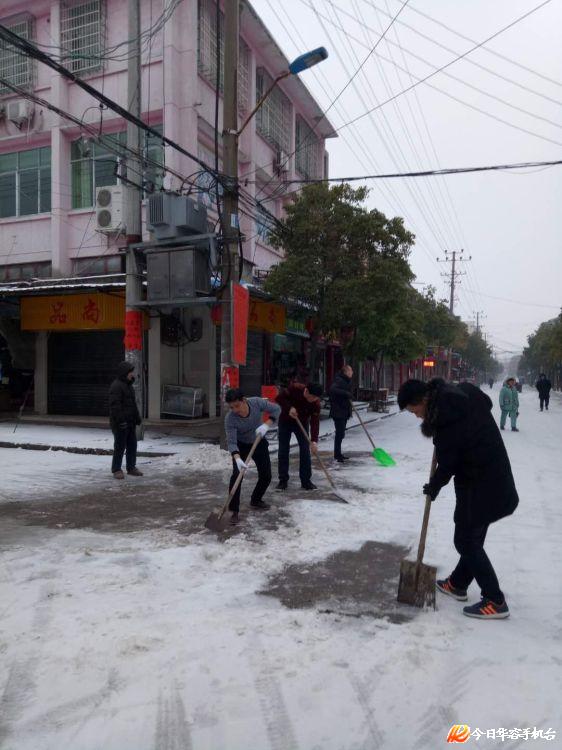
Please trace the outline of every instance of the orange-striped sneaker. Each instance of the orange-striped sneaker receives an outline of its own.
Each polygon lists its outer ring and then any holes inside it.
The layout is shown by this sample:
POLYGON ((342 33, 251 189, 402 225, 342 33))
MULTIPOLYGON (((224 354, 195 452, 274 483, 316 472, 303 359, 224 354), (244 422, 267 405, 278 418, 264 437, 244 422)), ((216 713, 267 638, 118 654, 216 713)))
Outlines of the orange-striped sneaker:
POLYGON ((467 616, 482 619, 504 619, 510 616, 509 610, 505 600, 502 604, 498 604, 488 599, 483 598, 479 603, 463 608, 463 613, 467 616))
POLYGON ((437 580, 436 583, 437 588, 443 593, 454 598, 459 601, 467 601, 468 598, 466 589, 461 589, 454 587, 451 583, 449 578, 442 580, 437 580))

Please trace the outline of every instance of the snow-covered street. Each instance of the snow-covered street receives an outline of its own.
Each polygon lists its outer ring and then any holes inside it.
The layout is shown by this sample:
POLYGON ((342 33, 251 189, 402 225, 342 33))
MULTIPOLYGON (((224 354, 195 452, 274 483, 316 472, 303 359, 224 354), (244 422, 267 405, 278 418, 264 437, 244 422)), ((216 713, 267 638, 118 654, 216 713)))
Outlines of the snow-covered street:
MULTIPOLYGON (((417 545, 432 449, 414 417, 406 412, 369 425, 374 439, 396 459, 397 467, 383 469, 373 461, 365 435, 354 428, 343 446, 353 460, 333 473, 350 505, 331 502, 324 477, 315 469, 314 480, 323 488, 316 492, 267 493, 275 508, 263 515, 248 513, 248 486, 242 490, 242 526, 220 540, 201 526, 208 512, 224 497, 229 461, 216 446, 196 446, 172 456, 138 461, 146 476, 115 484, 106 456, 0 449, 0 744, 1 750, 371 750, 443 747, 452 724, 465 724, 481 730, 535 727, 558 732, 550 747, 562 746, 560 699, 562 694, 561 499, 562 397, 554 393, 549 412, 540 414, 535 390, 522 390, 518 433, 503 432, 521 501, 516 514, 491 526, 486 546, 510 606, 511 618, 487 623, 462 616, 462 604, 438 594, 436 611, 414 609, 395 603, 400 559, 417 545)), ((457 561, 452 541, 453 488, 449 485, 433 504, 425 560, 446 576, 457 561)), ((483 738, 477 742, 484 747, 524 747, 527 741, 483 738)), ((292 488, 299 486, 295 462, 291 466, 292 488)), ((479 599, 475 584, 469 591, 469 604, 479 599)), ((497 384, 491 394, 498 420, 497 384)), ((328 455, 332 440, 326 439, 320 447, 328 455)))

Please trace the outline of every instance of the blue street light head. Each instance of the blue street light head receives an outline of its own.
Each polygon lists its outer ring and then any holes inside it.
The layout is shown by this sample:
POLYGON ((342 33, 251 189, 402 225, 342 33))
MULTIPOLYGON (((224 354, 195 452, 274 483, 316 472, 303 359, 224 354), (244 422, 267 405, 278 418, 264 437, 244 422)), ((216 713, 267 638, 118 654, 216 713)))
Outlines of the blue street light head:
POLYGON ((296 58, 289 66, 289 70, 291 74, 297 74, 325 60, 329 56, 325 47, 320 47, 305 53, 296 58))

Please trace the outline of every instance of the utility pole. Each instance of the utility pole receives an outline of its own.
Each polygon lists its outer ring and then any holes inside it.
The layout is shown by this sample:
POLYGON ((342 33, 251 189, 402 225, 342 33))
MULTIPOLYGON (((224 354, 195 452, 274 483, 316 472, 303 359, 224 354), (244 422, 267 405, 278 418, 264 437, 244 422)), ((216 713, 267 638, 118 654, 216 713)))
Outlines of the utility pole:
MULTIPOLYGON (((127 145, 130 150, 126 160, 128 180, 125 190, 126 200, 125 221, 126 231, 126 304, 125 327, 125 358, 135 367, 135 392, 139 413, 144 417, 143 331, 143 313, 130 304, 135 300, 141 299, 142 279, 137 266, 135 252, 130 246, 142 241, 141 228, 141 209, 142 191, 133 184, 143 172, 140 151, 139 127, 128 121, 127 128, 127 145)), ((140 118, 141 112, 141 45, 140 0, 128 0, 128 65, 127 108, 135 117, 140 118)), ((139 437, 143 437, 142 424, 139 437)))
MULTIPOLYGON (((238 82, 239 30, 239 0, 231 0, 224 3, 224 83, 222 143, 223 147, 223 172, 225 176, 222 222, 223 244, 223 253, 221 275, 223 289, 221 301, 222 315, 221 340, 221 416, 225 415, 225 393, 228 385, 226 375, 232 364, 232 341, 233 325, 231 303, 231 284, 239 282, 239 219, 238 196, 238 82)), ((224 438, 224 426, 221 426, 221 444, 224 438)))
MULTIPOLYGON (((442 262, 451 263, 451 271, 442 275, 449 278, 450 286, 450 296, 449 311, 452 317, 454 314, 455 290, 457 279, 465 273, 456 271, 456 263, 467 262, 471 260, 471 255, 467 258, 463 258, 464 250, 462 249, 459 251, 452 251, 451 256, 446 250, 444 259, 437 258, 437 262, 442 262)), ((447 380, 451 381, 452 367, 452 343, 449 347, 447 373, 447 380)))
POLYGON ((479 310, 481 311, 475 311, 474 314, 476 318, 476 333, 480 335, 480 320, 481 316, 482 318, 486 317, 484 311, 479 310))

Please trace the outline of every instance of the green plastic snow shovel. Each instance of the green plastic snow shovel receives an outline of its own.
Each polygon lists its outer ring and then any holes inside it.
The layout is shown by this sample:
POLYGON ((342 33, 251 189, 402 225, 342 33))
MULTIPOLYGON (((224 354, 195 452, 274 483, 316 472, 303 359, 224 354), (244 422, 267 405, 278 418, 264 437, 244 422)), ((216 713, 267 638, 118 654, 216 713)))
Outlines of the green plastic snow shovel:
POLYGON ((352 408, 365 432, 373 448, 372 455, 379 464, 386 467, 391 466, 395 466, 396 464, 395 460, 383 449, 375 446, 374 442, 363 421, 357 409, 352 404, 352 408))

